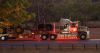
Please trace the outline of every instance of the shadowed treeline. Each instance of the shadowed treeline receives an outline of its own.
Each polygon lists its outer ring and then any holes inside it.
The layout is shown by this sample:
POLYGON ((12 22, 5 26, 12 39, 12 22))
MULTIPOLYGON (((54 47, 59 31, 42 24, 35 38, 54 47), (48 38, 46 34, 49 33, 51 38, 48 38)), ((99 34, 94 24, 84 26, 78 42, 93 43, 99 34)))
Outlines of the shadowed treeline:
POLYGON ((29 0, 32 1, 32 5, 30 9, 28 10, 30 11, 34 11, 35 12, 37 16, 37 20, 39 21, 43 20, 44 21, 45 19, 46 22, 51 21, 56 21, 60 19, 58 18, 63 18, 61 17, 66 18, 72 17, 70 18, 73 20, 77 20, 77 19, 84 22, 87 21, 99 21, 100 20, 99 16, 100 18, 99 14, 100 16, 100 9, 99 11, 100 7, 100 1, 98 0, 29 0))

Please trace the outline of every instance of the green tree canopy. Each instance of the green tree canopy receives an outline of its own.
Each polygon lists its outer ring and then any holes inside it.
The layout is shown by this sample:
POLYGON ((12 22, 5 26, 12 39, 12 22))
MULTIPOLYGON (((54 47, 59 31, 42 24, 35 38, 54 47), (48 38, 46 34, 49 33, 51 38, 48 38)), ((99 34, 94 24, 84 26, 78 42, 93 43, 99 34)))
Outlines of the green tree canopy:
POLYGON ((13 23, 14 24, 20 24, 28 20, 29 20, 35 16, 35 14, 33 12, 31 13, 28 12, 27 9, 28 8, 32 5, 31 4, 28 0, 4 0, 3 3, 0 4, 0 16, 1 18, 5 18, 9 20, 8 21, 13 23))

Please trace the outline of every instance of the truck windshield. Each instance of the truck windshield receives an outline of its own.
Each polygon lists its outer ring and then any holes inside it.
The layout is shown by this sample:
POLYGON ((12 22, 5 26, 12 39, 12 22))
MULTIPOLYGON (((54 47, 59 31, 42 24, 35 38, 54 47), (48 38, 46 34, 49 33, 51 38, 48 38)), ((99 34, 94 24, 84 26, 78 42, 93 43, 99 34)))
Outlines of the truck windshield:
POLYGON ((72 23, 71 26, 72 27, 76 27, 76 23, 72 23))

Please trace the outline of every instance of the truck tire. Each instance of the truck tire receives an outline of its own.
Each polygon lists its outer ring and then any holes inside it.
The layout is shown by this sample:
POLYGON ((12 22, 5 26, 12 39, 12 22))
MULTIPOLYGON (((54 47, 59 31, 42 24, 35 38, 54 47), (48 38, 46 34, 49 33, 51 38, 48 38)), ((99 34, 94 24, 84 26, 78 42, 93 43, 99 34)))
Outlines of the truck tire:
POLYGON ((80 36, 80 40, 86 40, 87 36, 85 34, 81 34, 80 36))
POLYGON ((6 36, 1 36, 0 38, 3 42, 4 41, 8 40, 8 37, 6 36))
POLYGON ((57 36, 58 35, 52 34, 50 36, 50 40, 56 40, 57 36))
POLYGON ((15 33, 20 34, 22 34, 24 31, 25 30, 21 27, 16 27, 15 29, 15 33))
POLYGON ((78 34, 78 38, 81 40, 86 40, 87 38, 87 32, 83 31, 79 31, 78 34))
POLYGON ((43 40, 47 40, 48 39, 48 35, 44 34, 41 36, 42 41, 43 40))

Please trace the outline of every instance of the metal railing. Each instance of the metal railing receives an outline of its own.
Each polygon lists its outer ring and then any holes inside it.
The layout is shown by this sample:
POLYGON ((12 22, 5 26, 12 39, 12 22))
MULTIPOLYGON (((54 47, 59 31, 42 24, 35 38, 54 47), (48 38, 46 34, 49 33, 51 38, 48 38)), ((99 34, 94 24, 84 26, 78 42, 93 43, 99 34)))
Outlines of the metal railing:
POLYGON ((24 45, 26 44, 13 45, 6 45, 0 44, 0 48, 2 49, 3 48, 8 48, 12 50, 20 47, 21 49, 26 50, 28 46, 28 48, 34 48, 35 50, 44 49, 45 47, 46 50, 57 49, 61 50, 66 49, 72 49, 70 50, 79 49, 96 49, 96 50, 100 49, 100 44, 63 44, 65 45, 61 44, 56 45, 48 44, 44 45, 34 44, 24 45))

